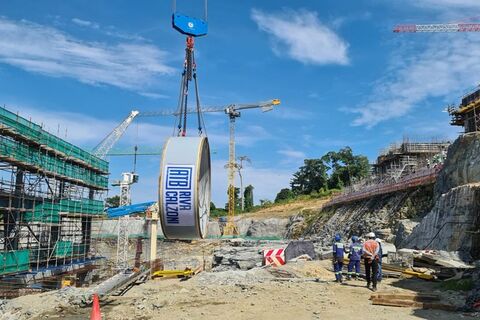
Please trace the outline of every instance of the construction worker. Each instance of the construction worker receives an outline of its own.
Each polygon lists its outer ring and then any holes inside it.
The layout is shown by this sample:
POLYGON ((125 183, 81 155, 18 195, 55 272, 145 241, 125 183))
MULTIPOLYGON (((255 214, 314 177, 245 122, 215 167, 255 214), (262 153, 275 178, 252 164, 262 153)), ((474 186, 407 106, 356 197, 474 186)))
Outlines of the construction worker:
POLYGON ((367 284, 367 288, 370 288, 370 285, 373 283, 372 291, 377 291, 377 282, 378 264, 379 256, 378 258, 379 250, 379 245, 377 241, 375 241, 376 235, 372 232, 367 234, 368 240, 363 244, 362 251, 362 255, 364 259, 366 275, 367 284))
POLYGON ((342 274, 345 250, 344 245, 341 241, 341 236, 337 233, 334 238, 333 249, 333 264, 336 280, 337 282, 342 283, 342 274))
POLYGON ((360 274, 360 264, 362 253, 362 245, 359 240, 360 239, 356 236, 352 236, 352 243, 350 244, 349 251, 349 255, 348 274, 347 279, 351 279, 352 276, 357 280, 360 274), (355 272, 353 272, 354 267, 355 268, 355 272))
POLYGON ((378 263, 377 282, 381 282, 382 278, 383 278, 382 271, 382 262, 383 252, 382 241, 379 237, 374 240, 378 243, 379 247, 379 252, 378 254, 379 258, 378 263))

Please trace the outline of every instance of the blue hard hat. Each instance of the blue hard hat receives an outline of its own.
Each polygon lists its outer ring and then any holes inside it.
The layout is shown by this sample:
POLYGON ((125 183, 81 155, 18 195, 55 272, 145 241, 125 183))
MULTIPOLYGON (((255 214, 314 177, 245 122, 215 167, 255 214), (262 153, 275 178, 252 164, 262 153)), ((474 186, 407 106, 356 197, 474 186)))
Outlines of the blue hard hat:
POLYGON ((337 233, 334 238, 336 242, 337 241, 340 241, 341 239, 341 238, 340 234, 337 233))
POLYGON ((357 242, 358 240, 358 236, 352 236, 352 240, 353 242, 357 242))

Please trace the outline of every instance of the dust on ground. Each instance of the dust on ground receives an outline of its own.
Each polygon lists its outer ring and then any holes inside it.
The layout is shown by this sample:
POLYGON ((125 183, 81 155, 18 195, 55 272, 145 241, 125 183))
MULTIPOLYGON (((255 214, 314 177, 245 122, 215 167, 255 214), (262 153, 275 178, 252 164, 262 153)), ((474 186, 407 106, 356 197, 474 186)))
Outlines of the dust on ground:
MULTIPOLYGON (((295 279, 278 281, 278 277, 264 268, 257 268, 246 271, 230 271, 210 273, 201 273, 186 281, 179 279, 152 280, 133 288, 121 297, 112 297, 100 308, 106 320, 142 319, 146 320, 155 319, 212 319, 227 318, 231 320, 250 319, 356 319, 364 317, 389 320, 408 319, 431 319, 440 320, 469 318, 462 314, 436 310, 425 310, 378 306, 371 305, 369 298, 372 292, 365 287, 365 282, 360 280, 352 280, 343 285, 332 282, 333 275, 329 261, 302 261, 284 266, 280 270, 294 274, 295 279), (307 280, 318 277, 318 282, 307 280)), ((379 286, 379 292, 436 292, 436 283, 412 279, 385 279, 379 286)), ((66 307, 62 306, 42 315, 25 319, 62 319, 67 320, 88 319, 90 308, 66 307)), ((454 294, 447 303, 461 303, 461 299, 454 294)))

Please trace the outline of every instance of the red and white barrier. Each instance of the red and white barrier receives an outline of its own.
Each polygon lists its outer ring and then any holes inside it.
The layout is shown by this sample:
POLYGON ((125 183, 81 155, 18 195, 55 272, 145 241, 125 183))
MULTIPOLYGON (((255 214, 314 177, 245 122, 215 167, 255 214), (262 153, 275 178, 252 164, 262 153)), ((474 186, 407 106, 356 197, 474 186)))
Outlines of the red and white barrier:
POLYGON ((278 249, 266 249, 263 251, 264 259, 264 265, 280 266, 285 264, 285 255, 284 250, 285 249, 282 248, 278 249))

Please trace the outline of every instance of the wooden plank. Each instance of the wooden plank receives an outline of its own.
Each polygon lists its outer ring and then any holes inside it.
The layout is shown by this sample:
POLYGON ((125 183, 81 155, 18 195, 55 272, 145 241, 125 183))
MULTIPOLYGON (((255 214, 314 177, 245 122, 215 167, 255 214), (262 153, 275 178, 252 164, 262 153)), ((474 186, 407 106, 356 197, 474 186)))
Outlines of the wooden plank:
POLYGON ((424 302, 439 301, 440 297, 437 295, 424 294, 410 293, 373 293, 370 298, 371 300, 376 299, 388 299, 407 300, 420 302, 424 302))
POLYGON ((443 304, 439 303, 427 302, 420 302, 408 300, 394 299, 384 299, 378 298, 376 299, 372 299, 372 305, 378 305, 398 307, 406 307, 426 309, 432 309, 448 311, 456 311, 457 307, 450 305, 443 304))
POLYGON ((372 299, 372 305, 382 305, 386 306, 405 307, 422 307, 423 305, 422 303, 413 301, 411 300, 391 299, 387 299, 375 298, 377 299, 372 299))

